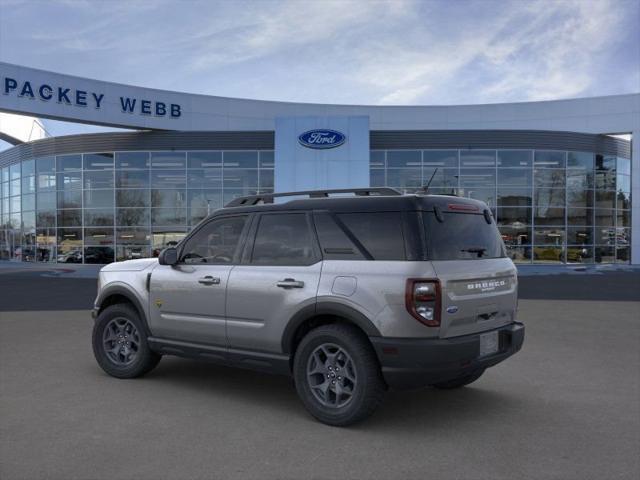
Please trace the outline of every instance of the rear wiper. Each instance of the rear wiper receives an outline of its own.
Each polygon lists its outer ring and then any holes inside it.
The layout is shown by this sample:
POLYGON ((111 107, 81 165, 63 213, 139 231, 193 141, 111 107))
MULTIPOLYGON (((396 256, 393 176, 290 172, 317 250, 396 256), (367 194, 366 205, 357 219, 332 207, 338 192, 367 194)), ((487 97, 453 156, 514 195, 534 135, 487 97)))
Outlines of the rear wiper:
POLYGON ((486 248, 477 247, 473 247, 475 248, 461 249, 461 252, 472 253, 476 253, 480 259, 481 256, 482 257, 487 250, 486 248))

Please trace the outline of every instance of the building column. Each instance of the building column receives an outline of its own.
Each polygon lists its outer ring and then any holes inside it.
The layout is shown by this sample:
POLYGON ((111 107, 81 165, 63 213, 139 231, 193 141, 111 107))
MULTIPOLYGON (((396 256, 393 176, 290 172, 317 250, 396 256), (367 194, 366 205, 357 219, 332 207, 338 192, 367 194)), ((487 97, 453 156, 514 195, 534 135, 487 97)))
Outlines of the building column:
POLYGON ((631 222, 632 229, 631 234, 631 263, 635 265, 640 265, 640 128, 632 132, 631 190, 632 203, 631 222))

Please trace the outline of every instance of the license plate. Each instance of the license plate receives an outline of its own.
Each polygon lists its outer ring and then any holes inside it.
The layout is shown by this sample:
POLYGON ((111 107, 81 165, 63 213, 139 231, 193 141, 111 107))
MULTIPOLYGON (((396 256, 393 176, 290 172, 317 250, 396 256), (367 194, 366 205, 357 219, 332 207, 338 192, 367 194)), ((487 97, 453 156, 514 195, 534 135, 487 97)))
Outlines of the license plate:
POLYGON ((498 351, 499 341, 498 332, 494 331, 480 335, 480 352, 479 356, 482 357, 490 355, 495 353, 498 351))

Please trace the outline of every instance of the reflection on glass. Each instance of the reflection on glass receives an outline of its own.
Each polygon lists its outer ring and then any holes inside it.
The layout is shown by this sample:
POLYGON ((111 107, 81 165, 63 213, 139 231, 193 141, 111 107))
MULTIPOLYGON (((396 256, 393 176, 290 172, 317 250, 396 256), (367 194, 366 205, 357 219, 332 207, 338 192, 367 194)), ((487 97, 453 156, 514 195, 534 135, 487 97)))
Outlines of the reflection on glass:
POLYGON ((532 162, 533 152, 528 150, 499 150, 497 153, 498 167, 532 167, 532 162))
POLYGON ((395 151, 391 150, 387 152, 387 168, 420 168, 422 163, 421 151, 407 150, 401 150, 395 151))
POLYGON ((90 154, 83 154, 83 168, 86 170, 98 170, 113 169, 114 165, 114 158, 113 153, 94 153, 90 154))
POLYGON ((471 167, 494 167, 496 164, 496 152, 493 150, 474 150, 468 151, 460 150, 460 168, 471 167))

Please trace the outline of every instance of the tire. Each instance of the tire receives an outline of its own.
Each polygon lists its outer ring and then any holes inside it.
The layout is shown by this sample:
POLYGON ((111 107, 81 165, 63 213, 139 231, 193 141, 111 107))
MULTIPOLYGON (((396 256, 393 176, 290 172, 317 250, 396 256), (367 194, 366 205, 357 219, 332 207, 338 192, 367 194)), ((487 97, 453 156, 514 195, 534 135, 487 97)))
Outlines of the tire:
POLYGON ((480 378, 484 372, 484 369, 473 373, 447 381, 434 384, 430 386, 440 389, 454 389, 462 387, 470 384, 474 382, 480 378))
POLYGON ((382 401, 386 388, 375 353, 364 334, 354 326, 340 324, 330 324, 313 329, 303 338, 296 351, 294 362, 294 378, 297 392, 302 402, 311 415, 323 423, 334 426, 347 426, 363 420, 373 414, 382 401))
POLYGON ((135 308, 127 304, 114 304, 103 310, 96 319, 93 330, 92 343, 94 355, 101 368, 108 374, 114 377, 123 379, 139 377, 151 371, 160 362, 161 356, 150 349, 148 344, 144 325, 135 308))

